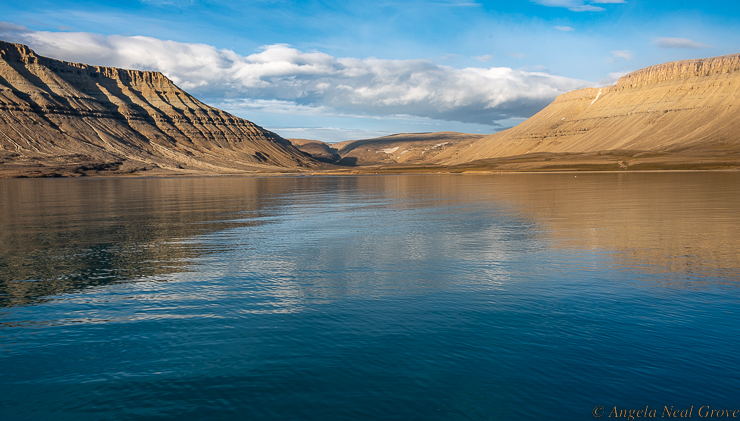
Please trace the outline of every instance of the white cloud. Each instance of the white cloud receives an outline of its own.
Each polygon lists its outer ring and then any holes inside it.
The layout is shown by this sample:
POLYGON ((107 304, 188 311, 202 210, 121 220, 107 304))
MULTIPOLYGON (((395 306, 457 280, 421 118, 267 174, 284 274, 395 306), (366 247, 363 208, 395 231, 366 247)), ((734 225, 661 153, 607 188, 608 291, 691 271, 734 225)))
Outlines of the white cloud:
POLYGON ((605 10, 604 8, 587 4, 585 5, 580 5, 572 7, 569 7, 569 10, 576 12, 600 12, 605 10))
POLYGON ((30 32, 30 30, 22 26, 16 25, 12 23, 8 22, 0 21, 0 34, 11 33, 23 33, 30 32))
POLYGON ((293 127, 269 126, 265 129, 278 133, 285 138, 320 139, 328 143, 333 143, 351 139, 368 139, 387 136, 395 133, 386 131, 356 129, 347 129, 331 127, 293 127))
POLYGON ((481 55, 483 56, 478 56, 472 57, 475 59, 481 62, 487 62, 494 58, 494 56, 492 55, 481 55))
POLYGON ((681 38, 661 37, 653 40, 653 43, 657 45, 659 48, 668 49, 693 49, 710 48, 711 46, 706 44, 694 41, 686 38, 681 38))
POLYGON ((555 29, 561 31, 567 32, 574 31, 575 29, 569 26, 555 26, 555 29))
POLYGON ((335 116, 340 115, 344 117, 358 117, 355 115, 339 114, 334 109, 324 106, 301 105, 291 101, 268 99, 261 99, 241 98, 239 99, 224 99, 219 101, 211 102, 211 105, 224 110, 257 111, 265 112, 275 114, 302 115, 307 116, 323 116, 330 115, 335 116))
POLYGON ((623 4, 627 2, 624 0, 529 0, 535 3, 545 6, 552 7, 563 7, 575 12, 601 12, 607 10, 602 7, 594 6, 594 4, 623 4))
POLYGON ((485 124, 497 127, 498 121, 531 116, 559 94, 591 85, 584 81, 537 72, 531 72, 502 67, 482 68, 473 67, 461 69, 440 65, 428 60, 391 60, 372 58, 335 57, 321 52, 305 52, 284 44, 267 45, 259 52, 246 56, 204 44, 191 44, 140 36, 106 36, 86 33, 28 31, 12 28, 0 35, 25 43, 40 54, 70 61, 117 67, 161 71, 178 85, 210 103, 249 99, 243 106, 276 112, 334 112, 341 114, 380 116, 403 114, 443 120, 485 124))
POLYGON ((616 51, 611 51, 611 53, 614 59, 618 59, 620 58, 628 61, 633 59, 634 55, 632 51, 628 50, 618 50, 616 51))
POLYGON ((608 73, 607 77, 599 81, 599 87, 608 86, 616 84, 621 77, 633 72, 632 70, 625 70, 627 71, 614 72, 608 73))

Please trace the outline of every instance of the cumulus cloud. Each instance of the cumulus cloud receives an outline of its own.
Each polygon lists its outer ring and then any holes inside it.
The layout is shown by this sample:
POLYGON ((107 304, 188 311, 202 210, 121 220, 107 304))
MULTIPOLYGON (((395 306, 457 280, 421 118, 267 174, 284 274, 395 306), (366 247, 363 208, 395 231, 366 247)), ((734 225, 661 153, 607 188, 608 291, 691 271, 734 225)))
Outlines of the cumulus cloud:
POLYGON ((393 134, 395 132, 373 130, 353 129, 348 129, 332 127, 284 127, 264 127, 270 130, 280 132, 281 135, 287 138, 296 138, 319 139, 331 143, 349 139, 368 139, 386 136, 393 134))
POLYGON ((686 38, 681 38, 661 37, 653 40, 653 43, 657 45, 659 48, 668 49, 693 49, 710 48, 711 46, 706 44, 694 41, 686 38))
POLYGON ((118 67, 161 71, 178 85, 207 102, 214 103, 249 99, 241 105, 262 110, 291 109, 298 112, 329 112, 374 116, 402 114, 444 120, 497 126, 497 121, 531 116, 559 94, 591 85, 587 82, 548 74, 501 67, 482 68, 474 67, 460 69, 437 64, 429 60, 393 60, 370 58, 335 57, 321 52, 305 52, 285 44, 263 46, 261 51, 245 56, 228 49, 219 49, 209 45, 175 42, 140 36, 101 35, 86 33, 28 31, 12 28, 1 35, 27 44, 41 54, 70 61, 118 67))
POLYGON ((211 104, 211 105, 224 109, 236 109, 250 111, 260 111, 275 114, 288 114, 293 115, 316 116, 328 115, 350 117, 358 117, 358 115, 342 114, 337 112, 329 107, 318 105, 299 105, 292 101, 269 99, 262 99, 242 98, 234 99, 232 98, 219 100, 211 104))
POLYGON ((602 7, 593 5, 596 4, 622 4, 627 2, 624 0, 530 0, 533 2, 544 6, 553 7, 563 7, 575 12, 600 12, 606 10, 602 7))

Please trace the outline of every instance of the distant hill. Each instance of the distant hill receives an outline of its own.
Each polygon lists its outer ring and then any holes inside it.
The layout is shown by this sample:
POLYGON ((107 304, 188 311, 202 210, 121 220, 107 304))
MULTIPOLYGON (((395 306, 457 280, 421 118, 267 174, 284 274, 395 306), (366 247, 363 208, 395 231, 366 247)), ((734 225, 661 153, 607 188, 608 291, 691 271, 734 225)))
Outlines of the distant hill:
POLYGON ((515 127, 440 153, 433 162, 444 165, 464 165, 473 162, 508 165, 514 162, 513 157, 520 157, 518 168, 568 165, 567 160, 611 162, 615 169, 632 169, 740 167, 740 54, 712 58, 680 61, 649 67, 624 76, 613 87, 582 89, 561 95, 542 111, 515 127))
POLYGON ((43 176, 141 172, 147 170, 170 170, 187 173, 227 173, 245 171, 309 168, 315 166, 316 161, 294 147, 285 139, 250 122, 204 104, 176 86, 160 72, 128 70, 67 62, 38 56, 26 46, 0 41, 0 176, 43 176))
POLYGON ((325 163, 334 163, 340 160, 341 158, 333 144, 329 144, 318 140, 300 139, 288 139, 295 147, 304 152, 309 154, 314 158, 325 163))
POLYGON ((431 161, 444 150, 453 149, 461 143, 480 139, 486 135, 467 134, 454 132, 438 132, 434 133, 410 133, 398 134, 377 138, 345 141, 331 144, 313 140, 291 139, 295 146, 319 159, 343 166, 364 166, 406 164, 423 164, 431 161))

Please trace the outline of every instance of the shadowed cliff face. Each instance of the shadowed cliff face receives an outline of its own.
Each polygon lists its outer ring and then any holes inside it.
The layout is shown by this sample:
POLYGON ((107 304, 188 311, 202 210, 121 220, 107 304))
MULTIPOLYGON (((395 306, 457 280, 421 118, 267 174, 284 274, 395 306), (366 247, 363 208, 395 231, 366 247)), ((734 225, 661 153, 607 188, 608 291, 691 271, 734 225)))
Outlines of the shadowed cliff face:
POLYGON ((56 60, 38 56, 24 45, 0 42, 0 158, 6 168, 14 164, 47 167, 61 166, 62 171, 69 171, 75 166, 127 172, 157 167, 185 172, 228 172, 276 168, 292 168, 312 166, 314 161, 277 135, 249 122, 204 104, 180 89, 160 73, 93 66, 56 60))
POLYGON ((587 88, 562 95, 542 111, 516 127, 484 138, 457 150, 440 154, 435 162, 447 164, 458 164, 478 160, 541 153, 568 153, 627 152, 619 163, 624 169, 639 161, 647 161, 638 154, 646 152, 664 154, 660 159, 652 158, 657 162, 675 158, 676 162, 697 163, 704 161, 740 163, 740 121, 737 108, 740 104, 740 54, 721 57, 673 62, 650 67, 622 77, 616 85, 601 89, 587 88))

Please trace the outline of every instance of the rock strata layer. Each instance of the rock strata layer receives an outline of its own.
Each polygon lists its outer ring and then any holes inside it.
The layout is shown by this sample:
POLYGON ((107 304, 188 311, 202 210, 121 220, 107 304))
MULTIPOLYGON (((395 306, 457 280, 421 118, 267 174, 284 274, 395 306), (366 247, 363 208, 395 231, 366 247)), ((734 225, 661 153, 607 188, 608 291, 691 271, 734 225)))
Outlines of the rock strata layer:
POLYGON ((25 46, 0 41, 0 166, 38 167, 40 172, 56 168, 82 174, 88 171, 130 172, 156 168, 186 172, 214 172, 219 173, 309 167, 315 166, 315 161, 281 137, 250 122, 204 104, 176 86, 160 72, 129 70, 67 62, 39 56, 25 46))

